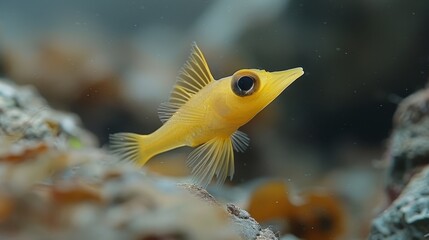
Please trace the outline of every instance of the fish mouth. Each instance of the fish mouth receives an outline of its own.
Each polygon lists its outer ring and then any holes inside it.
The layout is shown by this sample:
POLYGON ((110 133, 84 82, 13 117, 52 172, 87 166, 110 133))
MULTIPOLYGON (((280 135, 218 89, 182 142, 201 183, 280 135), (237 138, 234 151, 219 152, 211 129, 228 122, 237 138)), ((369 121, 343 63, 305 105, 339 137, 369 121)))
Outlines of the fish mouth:
POLYGON ((289 85, 297 79, 304 74, 303 68, 301 67, 298 67, 282 71, 272 72, 273 76, 274 79, 276 83, 282 82, 282 85, 286 85, 285 87, 289 86, 289 85))
POLYGON ((272 81, 273 88, 277 94, 279 94, 297 79, 304 74, 303 68, 301 67, 298 67, 287 70, 274 72, 271 73, 274 81, 272 81))

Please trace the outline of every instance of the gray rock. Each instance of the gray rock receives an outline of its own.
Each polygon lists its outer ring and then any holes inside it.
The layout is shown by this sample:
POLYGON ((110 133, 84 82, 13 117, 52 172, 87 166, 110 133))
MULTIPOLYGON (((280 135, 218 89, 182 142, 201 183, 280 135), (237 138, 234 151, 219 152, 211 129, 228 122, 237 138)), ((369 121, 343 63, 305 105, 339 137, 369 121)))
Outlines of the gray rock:
POLYGON ((0 81, 0 193, 0 238, 15 239, 173 239, 189 240, 277 239, 269 229, 262 229, 256 221, 245 211, 232 204, 224 205, 219 202, 205 190, 194 185, 182 184, 157 176, 153 176, 130 164, 121 162, 104 150, 98 148, 90 134, 80 127, 78 118, 72 114, 53 111, 32 87, 19 87, 9 82, 0 81), (80 147, 72 144, 78 139, 80 147))
MULTIPOLYGON (((232 221, 233 226, 235 230, 241 237, 241 239, 275 240, 278 239, 270 229, 262 229, 260 225, 252 218, 248 212, 231 203, 226 204, 226 209, 232 221)), ((225 208, 211 195, 204 189, 195 185, 191 184, 179 184, 179 186, 185 189, 190 192, 195 196, 205 201, 211 205, 215 205, 221 208, 225 208)))
POLYGON ((387 179, 387 188, 390 199, 390 205, 377 218, 373 220, 371 232, 369 238, 373 240, 384 239, 424 239, 428 237, 429 229, 429 116, 429 89, 424 89, 413 94, 402 101, 397 110, 394 117, 394 129, 391 136, 386 158, 389 165, 387 179))

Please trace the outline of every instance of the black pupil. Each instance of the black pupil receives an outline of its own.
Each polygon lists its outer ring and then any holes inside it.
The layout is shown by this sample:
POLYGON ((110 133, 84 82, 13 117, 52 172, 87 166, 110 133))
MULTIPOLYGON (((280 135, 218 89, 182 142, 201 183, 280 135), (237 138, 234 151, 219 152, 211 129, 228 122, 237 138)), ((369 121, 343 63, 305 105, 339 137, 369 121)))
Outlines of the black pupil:
POLYGON ((237 85, 238 86, 240 90, 244 91, 248 91, 253 87, 254 83, 254 79, 251 77, 247 76, 243 76, 238 80, 237 85))

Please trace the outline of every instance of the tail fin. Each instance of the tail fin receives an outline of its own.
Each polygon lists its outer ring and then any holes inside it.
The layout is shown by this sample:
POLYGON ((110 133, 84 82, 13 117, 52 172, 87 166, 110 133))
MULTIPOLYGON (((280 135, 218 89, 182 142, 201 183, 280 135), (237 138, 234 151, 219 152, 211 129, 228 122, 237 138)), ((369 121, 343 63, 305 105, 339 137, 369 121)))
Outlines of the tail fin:
POLYGON ((142 135, 131 133, 117 133, 115 134, 111 134, 109 138, 110 138, 110 151, 114 154, 118 156, 123 160, 133 162, 141 166, 145 164, 152 156, 144 153, 142 146, 145 146, 145 142, 148 135, 142 135))

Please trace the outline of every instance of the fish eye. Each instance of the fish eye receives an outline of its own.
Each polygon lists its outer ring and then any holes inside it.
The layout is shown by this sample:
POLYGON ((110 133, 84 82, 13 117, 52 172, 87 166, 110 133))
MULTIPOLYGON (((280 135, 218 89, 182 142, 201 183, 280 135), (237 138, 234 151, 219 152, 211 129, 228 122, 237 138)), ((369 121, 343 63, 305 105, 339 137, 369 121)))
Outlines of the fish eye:
POLYGON ((235 94, 242 97, 252 95, 250 94, 254 93, 256 87, 255 87, 257 83, 255 78, 253 76, 245 75, 244 76, 240 76, 234 79, 232 83, 232 89, 235 94))

